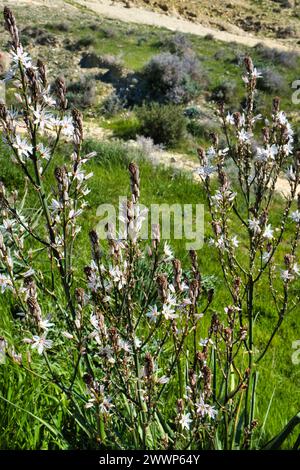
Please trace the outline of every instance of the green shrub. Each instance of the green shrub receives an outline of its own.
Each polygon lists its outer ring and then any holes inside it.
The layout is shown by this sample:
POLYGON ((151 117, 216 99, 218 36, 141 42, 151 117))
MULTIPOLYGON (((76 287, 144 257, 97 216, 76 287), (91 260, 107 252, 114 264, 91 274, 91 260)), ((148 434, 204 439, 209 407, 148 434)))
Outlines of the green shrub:
POLYGON ((181 108, 173 105, 161 105, 157 103, 154 103, 148 106, 144 105, 137 109, 137 115, 140 122, 142 135, 152 138, 155 144, 164 144, 168 146, 173 146, 179 142, 184 137, 186 130, 186 121, 181 108))

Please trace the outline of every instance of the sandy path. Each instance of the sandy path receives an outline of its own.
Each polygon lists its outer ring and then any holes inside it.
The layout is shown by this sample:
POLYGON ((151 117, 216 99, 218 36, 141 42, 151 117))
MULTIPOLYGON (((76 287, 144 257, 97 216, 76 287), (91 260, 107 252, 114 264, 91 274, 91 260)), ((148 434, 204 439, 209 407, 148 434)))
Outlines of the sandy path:
POLYGON ((285 45, 276 40, 267 38, 261 39, 240 30, 240 34, 236 34, 212 29, 171 15, 166 15, 141 8, 133 7, 127 8, 122 4, 108 0, 77 0, 72 2, 73 5, 77 4, 82 5, 100 15, 125 22, 142 24, 165 28, 174 31, 179 31, 183 33, 188 33, 203 37, 211 33, 215 39, 225 42, 236 42, 251 47, 253 47, 259 43, 262 43, 269 47, 274 47, 283 50, 300 50, 300 47, 296 45, 290 46, 285 45))
MULTIPOLYGON (((199 163, 197 161, 193 160, 186 155, 163 150, 153 151, 149 158, 151 162, 155 165, 162 165, 166 167, 174 169, 174 171, 182 171, 192 175, 196 181, 200 181, 200 177, 197 175, 196 171, 199 167, 199 163)), ((277 181, 275 189, 284 197, 288 197, 290 194, 290 186, 287 180, 280 176, 277 181)), ((134 142, 133 145, 137 145, 134 142)), ((300 192, 300 187, 298 189, 300 192)))

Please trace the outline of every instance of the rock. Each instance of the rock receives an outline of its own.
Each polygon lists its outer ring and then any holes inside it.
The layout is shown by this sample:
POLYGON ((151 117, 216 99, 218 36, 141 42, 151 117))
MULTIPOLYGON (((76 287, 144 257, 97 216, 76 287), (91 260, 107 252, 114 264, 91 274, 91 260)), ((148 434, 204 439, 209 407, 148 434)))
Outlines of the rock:
POLYGON ((162 11, 167 12, 168 12, 169 8, 168 5, 164 4, 158 4, 158 6, 162 11))

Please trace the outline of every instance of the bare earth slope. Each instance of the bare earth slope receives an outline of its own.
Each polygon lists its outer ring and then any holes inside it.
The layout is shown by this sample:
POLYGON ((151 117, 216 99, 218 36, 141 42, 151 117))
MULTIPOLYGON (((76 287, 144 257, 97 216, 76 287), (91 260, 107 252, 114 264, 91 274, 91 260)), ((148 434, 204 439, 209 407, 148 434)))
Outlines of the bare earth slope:
POLYGON ((282 50, 287 49, 300 50, 300 45, 294 40, 273 39, 268 37, 258 36, 248 33, 239 28, 234 29, 235 32, 222 31, 208 26, 203 26, 202 23, 190 21, 174 14, 169 15, 141 7, 133 7, 127 8, 123 2, 122 3, 110 0, 77 0, 72 2, 73 6, 77 4, 85 7, 99 14, 110 18, 114 18, 122 21, 149 25, 166 28, 170 30, 202 36, 210 34, 216 39, 227 42, 235 42, 252 47, 259 43, 263 43, 269 47, 275 47, 282 50))

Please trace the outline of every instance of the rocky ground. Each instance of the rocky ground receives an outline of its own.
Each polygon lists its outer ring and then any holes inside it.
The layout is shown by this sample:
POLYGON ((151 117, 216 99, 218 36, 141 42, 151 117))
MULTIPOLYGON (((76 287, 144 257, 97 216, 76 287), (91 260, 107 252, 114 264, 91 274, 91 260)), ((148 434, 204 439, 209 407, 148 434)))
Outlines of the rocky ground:
POLYGON ((300 40, 300 0, 264 0, 260 1, 252 0, 156 0, 122 0, 123 5, 136 5, 146 7, 152 10, 160 12, 170 15, 178 15, 183 18, 215 28, 231 32, 236 32, 240 29, 247 32, 264 36, 288 40, 295 39, 300 40))

